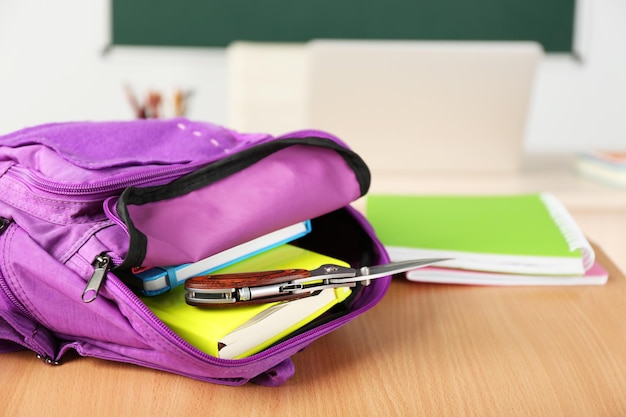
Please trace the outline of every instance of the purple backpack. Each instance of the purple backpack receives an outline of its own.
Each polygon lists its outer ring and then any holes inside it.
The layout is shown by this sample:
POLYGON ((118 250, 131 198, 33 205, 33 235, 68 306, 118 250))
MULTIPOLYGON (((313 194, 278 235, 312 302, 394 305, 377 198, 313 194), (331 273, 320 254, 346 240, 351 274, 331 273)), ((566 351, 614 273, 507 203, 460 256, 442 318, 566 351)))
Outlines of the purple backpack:
POLYGON ((306 130, 279 136, 239 133, 213 124, 175 119, 120 122, 84 122, 52 124, 29 128, 0 137, 0 353, 29 348, 48 364, 58 364, 67 350, 74 349, 80 355, 136 364, 220 384, 239 385, 250 381, 265 385, 279 385, 295 373, 291 357, 316 339, 341 326, 373 306, 383 297, 391 277, 375 280, 371 285, 360 287, 343 314, 323 319, 296 337, 289 338, 249 358, 234 360, 215 359, 191 346, 160 321, 130 289, 122 277, 132 268, 193 262, 282 227, 312 218, 312 232, 301 240, 300 246, 348 261, 353 267, 386 263, 389 258, 366 219, 348 204, 368 192, 370 173, 363 160, 336 137, 320 131, 306 130), (84 291, 93 274, 103 272, 93 290, 93 302, 84 302, 84 291), (110 263, 102 265, 103 254, 110 263))

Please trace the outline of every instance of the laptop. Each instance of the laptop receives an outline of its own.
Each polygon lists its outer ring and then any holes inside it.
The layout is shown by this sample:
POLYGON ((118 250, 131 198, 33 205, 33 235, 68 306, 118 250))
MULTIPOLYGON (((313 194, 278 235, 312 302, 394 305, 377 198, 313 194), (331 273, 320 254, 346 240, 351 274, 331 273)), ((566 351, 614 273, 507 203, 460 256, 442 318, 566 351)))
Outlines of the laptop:
POLYGON ((522 161, 525 132, 535 73, 543 53, 541 46, 532 42, 415 41, 315 40, 307 44, 309 57, 308 100, 308 126, 334 133, 360 154, 374 172, 513 172, 519 169, 522 161))

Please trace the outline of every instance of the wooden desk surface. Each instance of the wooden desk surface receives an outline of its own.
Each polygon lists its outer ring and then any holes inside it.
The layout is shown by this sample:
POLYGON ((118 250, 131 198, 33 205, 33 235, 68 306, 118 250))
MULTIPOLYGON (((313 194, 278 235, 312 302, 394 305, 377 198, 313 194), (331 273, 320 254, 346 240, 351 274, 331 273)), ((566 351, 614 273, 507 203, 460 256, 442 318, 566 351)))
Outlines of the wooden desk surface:
POLYGON ((74 357, 57 367, 46 366, 29 351, 0 355, 0 396, 3 400, 0 415, 13 416, 195 416, 203 415, 226 416, 420 416, 626 416, 626 278, 604 252, 619 261, 621 269, 625 270, 626 211, 573 206, 573 213, 583 229, 601 246, 600 260, 611 272, 607 285, 594 287, 561 287, 503 288, 421 284, 395 279, 386 297, 375 308, 294 356, 296 375, 280 388, 266 388, 250 384, 240 387, 219 386, 144 368, 94 359, 74 357))
POLYGON ((282 387, 268 388, 252 385, 237 387, 218 386, 143 368, 86 358, 75 358, 58 367, 45 366, 29 352, 5 354, 0 369, 0 395, 5 416, 186 416, 203 415, 226 416, 418 416, 621 416, 626 415, 626 279, 610 265, 612 274, 606 286, 583 288, 518 288, 472 287, 418 284, 396 279, 387 295, 377 307, 295 356, 296 375, 282 387))

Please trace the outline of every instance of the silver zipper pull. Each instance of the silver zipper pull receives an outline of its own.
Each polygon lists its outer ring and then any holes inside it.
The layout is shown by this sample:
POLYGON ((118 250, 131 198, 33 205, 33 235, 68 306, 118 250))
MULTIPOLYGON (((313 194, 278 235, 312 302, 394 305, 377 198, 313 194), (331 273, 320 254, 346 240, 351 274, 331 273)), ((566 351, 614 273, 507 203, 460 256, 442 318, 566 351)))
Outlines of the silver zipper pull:
POLYGON ((8 229, 10 222, 10 220, 2 217, 0 217, 0 235, 1 235, 8 229))
POLYGON ((85 289, 82 294, 82 299, 84 303, 89 303, 95 300, 106 276, 110 268, 111 258, 107 255, 100 255, 96 258, 95 265, 95 269, 89 280, 85 289))

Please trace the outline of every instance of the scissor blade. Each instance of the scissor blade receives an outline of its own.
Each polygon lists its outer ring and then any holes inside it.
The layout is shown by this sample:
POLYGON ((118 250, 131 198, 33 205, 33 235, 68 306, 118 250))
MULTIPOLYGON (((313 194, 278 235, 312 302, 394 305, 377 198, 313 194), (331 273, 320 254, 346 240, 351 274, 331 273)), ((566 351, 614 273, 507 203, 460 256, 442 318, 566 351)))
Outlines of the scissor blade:
POLYGON ((418 259, 403 261, 389 263, 384 265, 380 265, 363 268, 356 273, 366 279, 374 279, 386 276, 400 273, 434 264, 443 261, 452 259, 450 258, 424 258, 422 259, 418 259))

